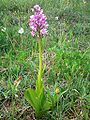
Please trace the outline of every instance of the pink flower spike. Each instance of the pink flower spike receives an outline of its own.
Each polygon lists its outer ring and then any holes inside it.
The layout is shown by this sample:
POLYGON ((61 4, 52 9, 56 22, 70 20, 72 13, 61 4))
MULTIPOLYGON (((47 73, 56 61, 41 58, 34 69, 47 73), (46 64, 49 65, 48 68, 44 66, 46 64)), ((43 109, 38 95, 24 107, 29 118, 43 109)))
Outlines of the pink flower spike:
POLYGON ((30 16, 29 25, 30 26, 32 33, 31 31, 31 35, 34 37, 37 33, 38 36, 40 30, 40 34, 43 36, 47 35, 47 31, 48 25, 46 20, 47 20, 46 16, 44 15, 43 11, 40 7, 39 5, 35 5, 33 9, 34 11, 34 15, 32 15, 30 16))

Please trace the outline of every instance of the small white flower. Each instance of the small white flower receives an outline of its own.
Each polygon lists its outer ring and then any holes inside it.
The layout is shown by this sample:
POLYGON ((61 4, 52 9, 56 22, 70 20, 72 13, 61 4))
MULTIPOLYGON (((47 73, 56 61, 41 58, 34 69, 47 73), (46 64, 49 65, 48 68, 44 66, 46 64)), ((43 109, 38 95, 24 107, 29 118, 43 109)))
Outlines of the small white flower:
POLYGON ((0 30, 3 32, 7 31, 6 30, 6 28, 4 27, 0 30))
POLYGON ((55 20, 58 20, 59 19, 58 15, 56 18, 55 16, 55 20))
POLYGON ((83 3, 86 4, 86 0, 83 0, 83 3))
POLYGON ((21 27, 18 32, 19 34, 23 34, 24 33, 24 29, 21 27))
POLYGON ((34 12, 34 10, 35 9, 31 8, 31 11, 34 12))

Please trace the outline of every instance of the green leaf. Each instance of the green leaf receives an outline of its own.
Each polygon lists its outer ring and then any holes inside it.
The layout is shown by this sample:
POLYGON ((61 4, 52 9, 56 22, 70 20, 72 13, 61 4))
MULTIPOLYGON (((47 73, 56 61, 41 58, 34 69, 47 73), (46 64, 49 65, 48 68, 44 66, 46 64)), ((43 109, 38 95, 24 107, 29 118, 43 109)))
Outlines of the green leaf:
POLYGON ((46 101, 46 104, 45 102, 44 107, 45 111, 49 110, 52 106, 52 103, 48 101, 46 101))
POLYGON ((42 88, 40 92, 39 98, 38 99, 40 100, 39 104, 40 102, 40 107, 43 111, 44 109, 44 107, 43 107, 46 101, 46 97, 44 93, 44 88, 42 88))
POLYGON ((37 92, 32 89, 30 88, 26 90, 25 95, 26 100, 28 101, 35 110, 35 111, 39 111, 40 107, 39 109, 39 102, 38 97, 36 93, 37 92))

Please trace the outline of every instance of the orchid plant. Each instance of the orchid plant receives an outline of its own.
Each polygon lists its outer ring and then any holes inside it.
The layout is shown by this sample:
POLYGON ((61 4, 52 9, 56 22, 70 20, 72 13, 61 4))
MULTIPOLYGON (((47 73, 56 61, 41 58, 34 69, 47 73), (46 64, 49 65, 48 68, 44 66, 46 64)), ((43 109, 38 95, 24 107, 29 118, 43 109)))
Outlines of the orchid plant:
POLYGON ((53 108, 57 101, 58 97, 59 89, 58 92, 52 92, 51 94, 49 90, 46 91, 48 92, 45 92, 44 85, 42 78, 42 38, 46 35, 48 34, 47 29, 48 28, 47 19, 39 5, 35 5, 33 9, 32 10, 34 13, 34 15, 30 16, 29 27, 30 25, 31 30, 31 34, 34 38, 35 35, 38 39, 39 57, 39 68, 38 77, 36 81, 36 87, 34 91, 34 89, 28 88, 25 92, 25 97, 26 99, 31 105, 34 109, 37 117, 41 117, 41 114, 42 116, 44 112, 52 108, 53 108))

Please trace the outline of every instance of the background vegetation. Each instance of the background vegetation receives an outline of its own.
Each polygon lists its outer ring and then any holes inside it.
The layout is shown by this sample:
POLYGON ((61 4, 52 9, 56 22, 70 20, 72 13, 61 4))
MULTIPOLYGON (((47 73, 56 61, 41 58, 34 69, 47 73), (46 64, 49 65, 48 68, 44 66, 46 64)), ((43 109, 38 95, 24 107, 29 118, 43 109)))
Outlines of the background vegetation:
POLYGON ((0 120, 34 120, 35 118, 34 112, 30 106, 27 102, 24 97, 24 92, 30 85, 33 89, 35 86, 35 82, 37 77, 38 65, 38 57, 37 40, 33 38, 30 34, 30 30, 28 25, 29 17, 32 14, 31 9, 35 4, 39 4, 43 8, 46 15, 48 19, 49 28, 47 37, 43 39, 43 79, 46 87, 51 91, 57 87, 59 87, 61 93, 59 102, 53 110, 45 114, 41 120, 72 120, 70 119, 77 120, 90 120, 90 1, 88 0, 0 0, 0 59, 0 116, 0 120), (25 30, 23 34, 19 34, 18 31, 21 27, 25 30))

